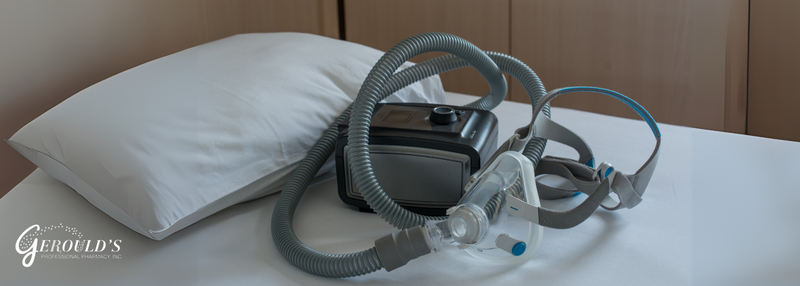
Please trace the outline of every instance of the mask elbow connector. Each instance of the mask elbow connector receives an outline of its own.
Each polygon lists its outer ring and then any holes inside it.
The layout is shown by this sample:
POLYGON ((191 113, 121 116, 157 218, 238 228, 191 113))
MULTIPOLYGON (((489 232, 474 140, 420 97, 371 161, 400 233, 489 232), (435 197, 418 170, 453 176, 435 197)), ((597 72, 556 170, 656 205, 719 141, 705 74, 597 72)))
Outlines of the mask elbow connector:
POLYGON ((448 220, 427 220, 425 226, 426 236, 427 242, 431 249, 433 251, 437 253, 445 246, 454 243, 454 240, 450 228, 448 220))

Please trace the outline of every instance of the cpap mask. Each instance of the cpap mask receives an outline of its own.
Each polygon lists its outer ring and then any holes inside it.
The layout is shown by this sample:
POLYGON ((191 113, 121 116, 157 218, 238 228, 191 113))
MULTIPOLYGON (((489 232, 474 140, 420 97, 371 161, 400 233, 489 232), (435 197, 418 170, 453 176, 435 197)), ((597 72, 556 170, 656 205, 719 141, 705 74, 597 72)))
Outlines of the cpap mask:
POLYGON ((592 87, 572 87, 556 89, 546 93, 543 86, 533 71, 515 58, 500 53, 484 52, 459 37, 441 33, 427 33, 406 39, 388 51, 369 73, 356 99, 331 126, 309 152, 284 188, 273 211, 272 224, 273 239, 280 253, 294 265, 310 273, 328 277, 348 277, 366 274, 383 268, 391 271, 422 255, 438 252, 445 247, 456 247, 481 260, 494 263, 521 263, 531 258, 541 243, 543 227, 562 229, 574 227, 584 221, 600 206, 611 211, 623 208, 634 208, 640 201, 657 163, 660 144, 660 134, 656 123, 646 110, 630 98, 610 90, 592 87), (455 207, 448 209, 446 217, 433 217, 410 212, 399 206, 386 195, 372 171, 368 146, 369 125, 375 105, 384 98, 409 84, 432 75, 467 66, 475 67, 490 84, 490 93, 465 107, 490 110, 505 98, 507 84, 501 70, 521 82, 531 98, 533 118, 530 124, 517 130, 467 182, 464 195, 455 207), (347 157, 354 180, 365 200, 385 221, 402 230, 377 239, 373 248, 350 254, 327 254, 312 249, 299 241, 292 228, 292 216, 302 195, 312 178, 333 152, 340 122, 350 116, 347 157), (558 96, 573 92, 586 92, 603 94, 621 100, 636 111, 650 127, 656 139, 655 151, 635 174, 623 174, 605 161, 596 168, 594 155, 586 142, 568 129, 549 119, 549 101, 558 96), (560 212, 541 207, 539 199, 555 199, 573 196, 581 192, 589 195, 583 202, 571 210, 560 212), (566 144, 579 152, 578 160, 541 155, 548 139, 566 144), (423 62, 399 72, 395 72, 400 65, 412 57, 428 51, 440 51, 452 54, 423 62), (560 175, 572 184, 568 188, 548 186, 537 182, 536 176, 543 174, 560 175))
POLYGON ((425 225, 427 233, 426 240, 431 250, 437 252, 447 245, 454 245, 481 260, 504 263, 516 263, 523 262, 531 257, 539 246, 542 236, 542 226, 525 218, 526 206, 539 207, 539 200, 535 185, 534 166, 528 159, 517 152, 504 152, 498 156, 485 171, 475 178, 474 184, 458 204, 448 210, 448 219, 441 221, 428 221, 425 225), (511 212, 519 212, 512 216, 511 212))

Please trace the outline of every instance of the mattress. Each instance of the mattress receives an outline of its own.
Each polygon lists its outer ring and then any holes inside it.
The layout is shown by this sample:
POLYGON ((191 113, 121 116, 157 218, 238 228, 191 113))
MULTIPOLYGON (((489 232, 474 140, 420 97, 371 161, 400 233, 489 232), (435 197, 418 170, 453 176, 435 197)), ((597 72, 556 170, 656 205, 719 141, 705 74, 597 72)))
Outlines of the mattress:
MULTIPOLYGON (((793 218, 800 217, 800 195, 795 179, 800 159, 800 143, 659 124, 663 135, 661 158, 641 204, 633 209, 614 211, 597 210, 585 223, 567 230, 545 229, 542 244, 531 260, 517 265, 485 264, 454 248, 424 256, 389 273, 383 270, 363 276, 344 279, 322 278, 306 273, 287 262, 275 248, 270 231, 270 220, 277 194, 227 208, 158 242, 132 231, 101 212, 67 186, 37 169, 0 200, 0 285, 332 285, 337 284, 388 285, 424 285, 447 284, 472 285, 589 285, 679 285, 799 283, 800 277, 795 268, 800 264, 800 228, 793 218), (62 245, 37 246, 51 251, 66 246, 64 240, 88 240, 93 243, 80 255, 54 251, 36 253, 29 267, 24 267, 26 256, 17 251, 18 239, 34 225, 55 235, 62 245)), ((307 189, 294 220, 296 234, 304 243, 322 252, 348 253, 371 247, 374 240, 395 230, 376 215, 360 212, 339 201, 334 174, 326 174, 327 178, 307 189)), ((559 108, 553 108, 553 119, 577 132, 591 145, 599 162, 608 161, 624 173, 633 173, 647 158, 656 143, 645 122, 559 108)), ((499 120, 501 141, 530 120, 531 105, 506 101, 494 110, 499 120)), ((542 202, 545 207, 565 210, 582 202, 585 194, 568 199, 542 202)), ((561 144, 550 142, 545 153, 576 158, 578 153, 561 144)), ((473 101, 475 97, 451 93, 447 95, 448 103, 457 105, 473 101)))

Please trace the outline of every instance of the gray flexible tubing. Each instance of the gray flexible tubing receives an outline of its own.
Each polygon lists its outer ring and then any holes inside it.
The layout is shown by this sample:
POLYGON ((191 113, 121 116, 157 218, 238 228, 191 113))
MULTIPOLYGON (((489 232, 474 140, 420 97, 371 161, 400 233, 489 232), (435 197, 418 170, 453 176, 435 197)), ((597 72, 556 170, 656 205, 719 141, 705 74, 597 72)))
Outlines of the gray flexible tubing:
MULTIPOLYGON (((294 265, 312 274, 329 277, 346 277, 362 275, 376 271, 383 268, 374 247, 363 251, 349 254, 328 254, 314 250, 302 243, 295 234, 292 227, 293 215, 304 191, 317 172, 333 152, 340 122, 349 115, 356 103, 354 102, 331 124, 324 134, 317 142, 295 171, 281 193, 274 209, 271 228, 274 242, 282 255, 294 265)), ((387 84, 380 92, 379 101, 398 90, 412 83, 436 74, 468 66, 467 62, 452 56, 444 56, 421 63, 392 75, 387 84)), ((497 53, 490 53, 494 61, 498 62, 500 69, 522 82, 534 103, 544 94, 544 88, 536 75, 526 66, 519 61, 509 56, 497 53)), ((493 92, 469 105, 491 107, 499 102, 495 99, 485 99, 493 92)), ((544 150, 542 146, 534 149, 531 153, 535 155, 537 150, 544 150)), ((533 145, 529 142, 526 151, 533 145)), ((539 151, 535 163, 541 155, 539 151)), ((549 109, 544 112, 549 115, 549 109)))
MULTIPOLYGON (((338 132, 338 124, 361 102, 366 100, 360 95, 355 102, 342 113, 315 144, 292 175, 280 195, 273 212, 271 229, 276 246, 284 257, 298 267, 312 274, 329 277, 346 277, 363 275, 383 268, 374 247, 363 251, 349 254, 328 254, 317 251, 303 244, 295 235, 292 227, 293 215, 303 193, 316 173, 333 152, 338 132)), ((465 40, 448 34, 432 33, 414 36, 397 45, 384 55, 368 76, 374 78, 376 74, 380 76, 380 85, 366 85, 362 86, 360 94, 364 91, 364 86, 369 86, 375 94, 371 99, 376 103, 392 92, 384 91, 385 84, 394 76, 393 72, 398 68, 399 64, 389 70, 385 67, 381 68, 380 62, 387 60, 392 63, 397 62, 399 58, 393 57, 393 53, 398 53, 398 45, 401 52, 409 53, 409 45, 424 49, 411 49, 418 54, 429 51, 434 51, 437 45, 453 45, 448 49, 441 50, 468 57, 473 64, 489 82, 491 89, 490 93, 469 105, 478 108, 492 108, 501 102, 505 96, 507 87, 505 79, 496 64, 481 51, 465 40), (388 74, 375 73, 376 70, 389 71, 388 74)), ((405 63, 411 57, 409 56, 398 63, 405 63)), ((394 86, 404 86, 410 83, 394 86)), ((403 78, 398 76, 398 81, 403 78)))
MULTIPOLYGON (((380 101, 381 91, 392 74, 402 64, 413 56, 430 51, 441 51, 450 53, 470 63, 480 71, 482 67, 474 63, 479 57, 474 56, 471 51, 480 56, 487 56, 477 48, 464 50, 461 46, 456 46, 429 41, 426 36, 430 34, 422 34, 405 40, 395 46, 384 55, 370 72, 361 88, 350 117, 348 140, 349 151, 346 155, 350 161, 353 178, 368 205, 386 221, 399 229, 404 229, 423 224, 426 220, 439 219, 410 212, 400 206, 387 196, 375 177, 369 157, 368 142, 369 125, 375 105, 380 101)), ((475 103, 468 104, 467 107, 483 109, 491 109, 500 102, 485 100, 488 96, 475 103)), ((530 146, 526 145, 526 149, 535 149, 528 152, 534 158, 533 162, 538 164, 537 152, 540 156, 545 144, 533 144, 530 146)), ((544 94, 544 89, 539 81, 539 88, 534 89, 531 96, 535 98, 538 93, 540 99, 544 94)), ((442 34, 433 34, 449 40, 450 35, 442 34)), ((455 42, 464 42, 459 38, 455 37, 455 42)), ((462 47, 475 47, 470 44, 462 47)), ((511 70, 517 72, 520 70, 511 70)))
MULTIPOLYGON (((485 52, 498 66, 502 71, 507 73, 513 78, 520 82, 529 96, 533 112, 540 99, 547 93, 541 81, 532 69, 519 60, 511 56, 505 54, 494 52, 485 52)), ((469 66, 467 62, 453 55, 446 55, 426 61, 420 63, 408 69, 402 71, 401 73, 407 72, 411 73, 416 82, 431 75, 428 70, 435 68, 446 68, 446 70, 435 70, 440 73, 469 66)), ((532 161, 535 167, 537 166, 546 145, 546 139, 532 137, 526 145, 522 153, 532 161)), ((550 104, 547 104, 542 111, 547 117, 551 116, 550 104)), ((391 84, 390 82, 390 87, 395 88, 391 84)), ((533 124, 533 118, 530 123, 533 124)))

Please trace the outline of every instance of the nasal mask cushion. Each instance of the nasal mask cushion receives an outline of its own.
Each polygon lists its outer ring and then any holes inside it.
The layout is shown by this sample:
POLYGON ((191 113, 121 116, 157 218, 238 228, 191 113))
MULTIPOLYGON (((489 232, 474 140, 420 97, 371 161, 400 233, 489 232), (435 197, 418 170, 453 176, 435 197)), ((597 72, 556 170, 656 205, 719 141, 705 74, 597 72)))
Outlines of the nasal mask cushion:
POLYGON ((448 219, 443 221, 428 221, 426 225, 433 250, 438 252, 445 244, 454 244, 478 259, 502 263, 518 263, 529 259, 539 246, 542 238, 542 226, 523 218, 525 214, 519 213, 511 214, 510 212, 522 212, 526 210, 517 208, 509 204, 518 201, 537 207, 540 205, 535 183, 534 166, 529 159, 517 152, 506 152, 501 154, 485 169, 456 206, 448 210, 448 219))

